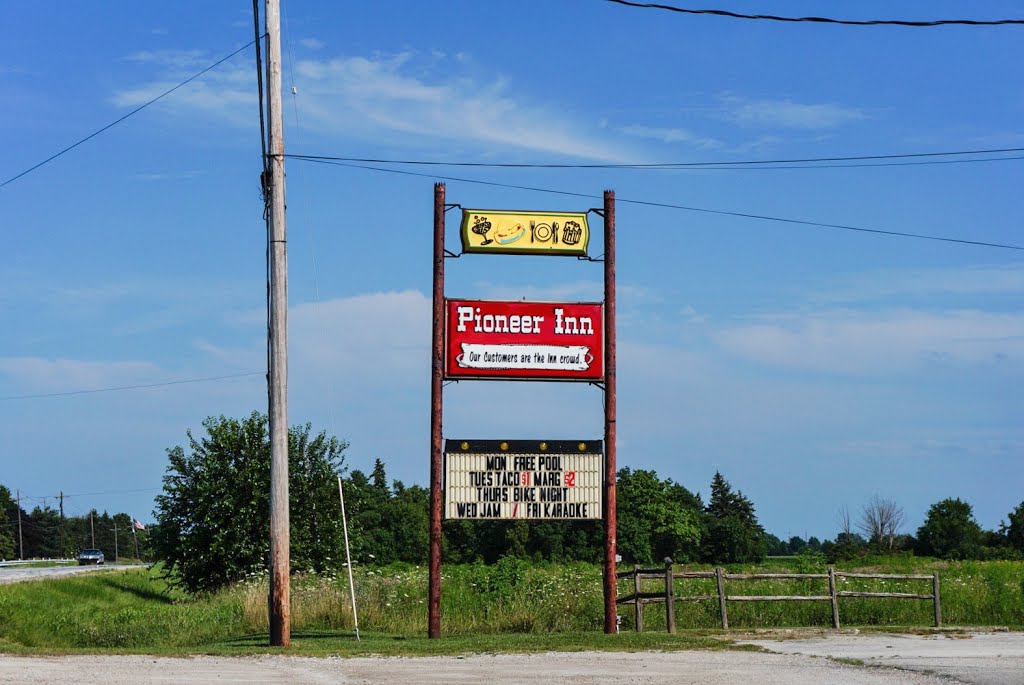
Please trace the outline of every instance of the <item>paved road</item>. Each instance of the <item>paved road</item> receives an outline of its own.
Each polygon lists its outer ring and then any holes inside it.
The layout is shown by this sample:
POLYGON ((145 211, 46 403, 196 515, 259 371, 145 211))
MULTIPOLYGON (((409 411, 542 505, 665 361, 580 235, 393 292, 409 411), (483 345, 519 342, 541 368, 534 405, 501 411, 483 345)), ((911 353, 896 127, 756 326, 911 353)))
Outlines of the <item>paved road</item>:
POLYGON ((919 673, 849 665, 807 656, 744 652, 691 651, 644 653, 553 653, 529 655, 479 655, 463 657, 379 658, 308 658, 273 656, 237 658, 201 657, 178 659, 136 656, 18 657, 0 655, 0 683, 127 685, 131 684, 172 685, 203 683, 301 684, 318 683, 374 685, 417 684, 429 685, 494 684, 562 685, 951 685, 948 680, 919 673))
POLYGON ((1024 633, 993 633, 944 634, 927 636, 863 634, 855 635, 833 635, 808 639, 770 640, 755 640, 748 642, 778 653, 858 659, 871 666, 897 668, 916 672, 936 674, 950 678, 955 682, 976 685, 1024 685, 1024 633))
POLYGON ((0 567, 0 584, 32 580, 49 579, 63 577, 80 573, 94 572, 106 570, 119 570, 144 567, 144 565, 117 565, 79 566, 31 567, 11 566, 0 567))

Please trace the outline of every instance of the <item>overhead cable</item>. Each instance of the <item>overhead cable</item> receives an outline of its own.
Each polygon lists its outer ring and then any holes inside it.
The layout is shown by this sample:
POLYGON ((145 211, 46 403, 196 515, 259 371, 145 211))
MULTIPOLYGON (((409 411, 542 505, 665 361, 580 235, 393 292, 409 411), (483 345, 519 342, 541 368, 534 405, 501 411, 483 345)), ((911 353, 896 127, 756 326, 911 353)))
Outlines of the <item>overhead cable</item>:
POLYGON ((141 488, 135 489, 116 490, 99 492, 63 494, 65 498, 74 497, 95 496, 113 494, 121 494, 147 492, 162 490, 162 488, 141 488))
POLYGON ((1 188, 45 165, 125 120, 143 110, 225 62, 254 44, 255 41, 251 41, 245 45, 210 65, 169 89, 117 119, 90 134, 38 163, 0 183, 1 188))
MULTIPOLYGON (((1024 152, 1023 147, 931 152, 800 158, 682 162, 632 163, 537 163, 481 162, 411 159, 364 158, 337 156, 311 155, 291 153, 284 157, 309 161, 323 160, 379 164, 489 168, 504 168, 599 169, 665 169, 750 167, 761 168, 836 168, 826 166, 796 167, 787 165, 890 160, 947 157, 961 157, 969 155, 992 155, 1024 152)), ((926 160, 902 163, 903 165, 957 163, 1024 159, 1024 156, 1003 156, 977 159, 926 160)), ((890 164, 871 165, 843 164, 838 168, 864 166, 886 166, 890 164)))
MULTIPOLYGON (((877 229, 841 224, 827 223, 757 214, 705 208, 669 203, 618 197, 616 202, 702 213, 791 224, 892 236, 1013 250, 1024 250, 1022 245, 997 243, 915 233, 877 229)), ((429 174, 396 169, 368 166, 328 160, 296 158, 300 160, 329 165, 458 182, 544 193, 593 199, 602 199, 597 195, 546 188, 526 186, 490 181, 429 174)))
POLYGON ((161 387, 194 383, 215 381, 264 375, 264 372, 248 372, 221 376, 187 379, 155 383, 92 389, 88 389, 38 394, 0 397, 0 401, 20 400, 100 393, 129 390, 161 387))
POLYGON ((656 3, 633 2, 629 0, 607 0, 613 3, 635 8, 656 9, 691 15, 710 15, 737 19, 760 20, 795 23, 814 23, 859 26, 935 27, 949 25, 984 26, 1007 25, 1017 25, 1024 24, 1024 19, 973 20, 967 19, 934 20, 926 21, 894 20, 847 20, 812 16, 804 17, 792 17, 758 14, 746 14, 716 9, 692 9, 656 3))

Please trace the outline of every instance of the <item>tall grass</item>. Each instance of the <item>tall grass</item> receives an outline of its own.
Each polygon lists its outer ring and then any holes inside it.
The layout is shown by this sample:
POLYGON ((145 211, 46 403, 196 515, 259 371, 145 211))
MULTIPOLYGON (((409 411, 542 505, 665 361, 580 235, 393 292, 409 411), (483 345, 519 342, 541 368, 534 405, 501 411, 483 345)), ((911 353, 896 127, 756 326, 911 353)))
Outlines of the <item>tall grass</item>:
MULTIPOLYGON (((0 646, 38 649, 114 648, 121 649, 201 648, 267 634, 267 578, 260 575, 213 595, 189 597, 167 586, 158 572, 136 569, 0 586, 0 646)), ((447 635, 598 632, 603 624, 601 569, 595 565, 530 563, 506 557, 495 565, 447 565, 442 572, 442 626, 447 635)), ((888 564, 881 558, 841 569, 864 572, 928 573, 939 569, 944 623, 950 625, 988 626, 993 625, 1024 626, 1024 561, 948 562, 921 560, 888 564)), ((354 575, 361 630, 404 637, 426 633, 427 572, 424 567, 397 565, 381 568, 359 568, 354 575)), ((349 631, 354 627, 346 575, 296 575, 291 585, 292 628, 294 632, 349 631)), ((829 602, 733 602, 728 605, 730 628, 760 628, 832 625, 829 602)), ((932 602, 921 600, 840 598, 840 616, 843 626, 929 626, 932 620, 932 602)), ((728 581, 727 593, 772 595, 827 594, 827 580, 774 580, 728 581)), ((676 604, 676 618, 679 629, 714 629, 720 626, 717 600, 676 604)), ((929 593, 930 582, 846 579, 843 589, 929 593)), ((729 572, 825 572, 824 561, 806 558, 755 566, 729 567, 729 572)), ((676 595, 718 594, 714 579, 676 579, 676 595)), ((649 605, 645 610, 645 631, 664 630, 664 605, 649 605)), ((633 628, 633 606, 619 605, 623 631, 633 628)), ((663 584, 647 580, 644 591, 661 591, 663 584)), ((632 591, 632 580, 620 583, 620 595, 632 591)))
MULTIPOLYGON (((948 562, 910 557, 879 557, 838 565, 836 570, 861 573, 919 574, 939 573, 943 624, 949 626, 1024 626, 1024 563, 1017 561, 948 562)), ((831 627, 831 607, 829 601, 727 602, 730 628, 831 627)), ((838 601, 841 624, 845 626, 930 626, 933 622, 933 604, 931 600, 841 597, 838 601)), ((827 579, 727 580, 726 593, 730 595, 828 595, 827 579)), ((931 580, 871 579, 837 577, 837 590, 931 594, 931 580)), ((678 628, 715 628, 721 625, 717 598, 709 601, 677 603, 675 615, 678 628)), ((758 565, 729 566, 727 573, 826 573, 825 559, 797 558, 758 565)), ((673 584, 676 596, 717 595, 716 579, 676 579, 673 584)), ((665 629, 665 604, 655 604, 644 608, 645 629, 665 629)), ((633 605, 619 605, 624 627, 634 628, 633 605)), ((662 581, 644 581, 643 592, 660 592, 665 588, 662 581)), ((686 570, 712 570, 705 566, 690 566, 686 570)), ((620 582, 620 594, 633 592, 620 582)))
POLYGON ((229 636, 243 634, 246 629, 241 620, 241 607, 227 596, 188 599, 170 589, 157 575, 141 570, 111 571, 54 580, 25 582, 0 586, 0 644, 51 649, 86 647, 144 647, 152 645, 187 646, 203 644, 229 636))

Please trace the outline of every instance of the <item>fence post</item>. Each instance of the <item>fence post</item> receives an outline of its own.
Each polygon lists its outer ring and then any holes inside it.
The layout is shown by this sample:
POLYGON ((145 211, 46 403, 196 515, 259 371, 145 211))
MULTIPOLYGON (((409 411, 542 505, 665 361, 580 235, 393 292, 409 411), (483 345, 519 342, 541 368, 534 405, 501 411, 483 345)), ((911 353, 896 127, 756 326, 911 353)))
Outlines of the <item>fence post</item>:
POLYGON ((941 627, 941 614, 940 591, 939 576, 938 571, 933 571, 933 585, 934 607, 934 615, 935 627, 941 627))
POLYGON ((665 557, 665 590, 666 612, 666 622, 668 633, 675 634, 676 629, 674 603, 673 566, 671 557, 665 557))
POLYGON ((643 628, 643 619, 641 598, 640 565, 634 565, 634 595, 635 617, 635 626, 638 633, 642 632, 643 628))
POLYGON ((832 619, 832 624, 834 629, 839 629, 840 626, 839 619, 836 581, 834 567, 830 565, 828 568, 828 575, 829 591, 831 603, 832 619))
POLYGON ((726 598, 724 586, 723 568, 717 566, 716 571, 717 586, 719 598, 722 629, 728 629, 728 622, 726 604, 726 598))

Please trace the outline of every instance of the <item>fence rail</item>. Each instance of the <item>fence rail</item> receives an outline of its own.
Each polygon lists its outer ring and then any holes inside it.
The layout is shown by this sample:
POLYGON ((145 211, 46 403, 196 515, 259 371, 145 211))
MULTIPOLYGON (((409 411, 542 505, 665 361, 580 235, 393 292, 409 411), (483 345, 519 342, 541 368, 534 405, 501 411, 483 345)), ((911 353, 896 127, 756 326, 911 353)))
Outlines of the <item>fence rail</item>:
POLYGON ((727 602, 793 601, 800 602, 831 602, 833 629, 839 629, 839 598, 875 598, 933 600, 934 626, 941 627, 941 609, 939 575, 937 571, 930 575, 918 574, 885 574, 857 573, 837 571, 829 565, 827 573, 763 573, 729 574, 719 567, 712 571, 674 571, 671 559, 666 558, 664 569, 642 569, 638 564, 633 570, 618 572, 616 577, 621 580, 632 579, 633 593, 617 597, 616 604, 633 604, 635 614, 635 627, 638 633, 643 631, 643 605, 661 603, 665 604, 667 629, 669 633, 676 633, 675 606, 676 602, 719 601, 721 628, 728 629, 727 602), (817 595, 731 595, 726 593, 726 581, 771 580, 778 579, 808 580, 827 580, 829 594, 817 595), (837 589, 836 578, 932 581, 931 593, 846 591, 837 589), (676 596, 674 589, 674 579, 716 579, 717 594, 687 595, 676 596), (664 581, 664 590, 659 592, 643 592, 640 585, 645 581, 664 581))

